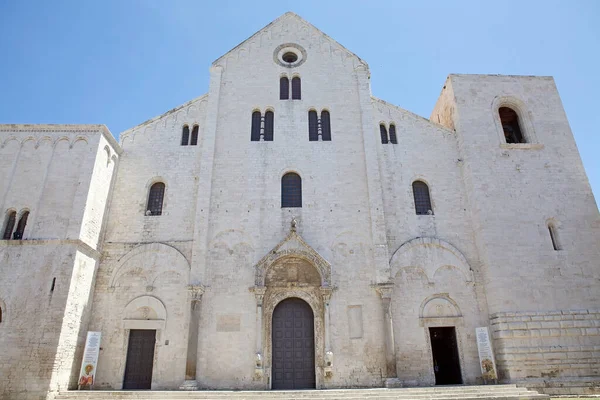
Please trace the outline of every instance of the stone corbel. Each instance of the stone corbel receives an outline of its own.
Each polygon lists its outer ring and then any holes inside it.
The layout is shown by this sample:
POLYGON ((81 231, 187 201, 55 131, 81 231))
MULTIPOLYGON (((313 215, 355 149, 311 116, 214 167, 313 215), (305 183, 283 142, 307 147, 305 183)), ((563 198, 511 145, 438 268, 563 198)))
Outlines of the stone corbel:
POLYGON ((205 291, 205 286, 203 285, 188 285, 188 292, 189 292, 191 296, 192 306, 195 307, 197 303, 199 303, 200 302, 205 291))
POLYGON ((263 334, 263 303, 266 287, 262 286, 255 286, 250 288, 250 291, 253 292, 256 298, 256 346, 254 372, 255 380, 259 380, 263 378, 264 374, 263 355, 263 348, 262 344, 263 334))

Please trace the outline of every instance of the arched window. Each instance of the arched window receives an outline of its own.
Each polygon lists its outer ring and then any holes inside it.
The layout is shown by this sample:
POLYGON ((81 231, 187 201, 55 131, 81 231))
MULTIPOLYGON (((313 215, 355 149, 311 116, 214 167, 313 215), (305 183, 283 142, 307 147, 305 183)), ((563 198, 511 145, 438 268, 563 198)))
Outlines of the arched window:
POLYGON ((314 110, 310 110, 308 114, 308 119, 309 137, 309 141, 318 141, 318 116, 316 111, 314 110))
POLYGON ((2 307, 0 307, 0 324, 2 321, 2 307))
POLYGON ((9 211, 6 215, 5 223, 4 227, 3 240, 10 240, 16 221, 16 211, 9 211))
POLYGON ((384 124, 380 124, 380 132, 381 140, 382 144, 387 144, 388 142, 388 135, 387 130, 384 124))
POLYGON ((190 145, 197 145, 198 140, 199 126, 194 124, 191 137, 190 145))
POLYGON ((293 100, 297 100, 301 99, 301 81, 300 77, 293 77, 292 80, 292 98, 293 100))
POLYGON ((555 224, 551 222, 547 225, 548 229, 553 248, 556 251, 561 250, 560 244, 559 243, 555 224))
POLYGON ((184 125, 183 127, 181 143, 182 146, 188 145, 189 141, 189 127, 188 125, 184 125))
POLYGON ((324 110, 321 113, 321 122, 322 140, 325 141, 331 141, 331 134, 330 119, 330 115, 328 111, 324 110))
POLYGON ((499 107, 499 114, 506 141, 506 143, 525 143, 524 137, 521 130, 519 122, 519 118, 517 114, 513 109, 506 107, 499 107))
POLYGON ((254 111, 252 114, 251 136, 251 141, 260 141, 261 121, 261 112, 259 111, 254 111))
POLYGON ((281 100, 285 100, 289 99, 289 79, 285 76, 280 78, 280 98, 281 100))
POLYGON ((287 173, 282 177, 281 184, 281 208, 290 207, 302 207, 302 196, 301 179, 299 175, 295 173, 287 173))
POLYGON ((394 124, 390 124, 389 131, 389 135, 390 143, 395 144, 397 144, 397 141, 396 128, 394 124))
POLYGON ((29 215, 29 211, 24 211, 21 215, 15 231, 13 234, 13 239, 19 240, 23 238, 24 231, 26 226, 28 217, 29 215))
POLYGON ((433 214, 430 197, 429 189, 426 183, 419 181, 415 181, 412 185, 415 205, 416 215, 426 215, 433 214))
POLYGON ((272 111, 268 111, 265 113, 264 132, 264 140, 267 141, 273 141, 274 131, 274 114, 272 111))
POLYGON ((164 198, 165 184, 161 182, 157 182, 152 185, 149 191, 147 207, 146 216, 158 216, 162 214, 163 200, 164 198))

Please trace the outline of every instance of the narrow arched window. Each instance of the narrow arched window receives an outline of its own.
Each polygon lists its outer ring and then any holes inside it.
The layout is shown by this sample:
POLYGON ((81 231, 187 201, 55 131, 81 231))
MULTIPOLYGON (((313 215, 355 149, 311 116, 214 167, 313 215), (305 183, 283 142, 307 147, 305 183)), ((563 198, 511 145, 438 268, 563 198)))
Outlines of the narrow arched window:
POLYGON ((264 140, 267 141, 273 141, 274 131, 274 114, 272 111, 268 111, 265 113, 264 132, 264 140))
POLYGON ((433 214, 430 197, 429 189, 426 183, 419 181, 415 181, 412 185, 413 189, 413 193, 415 205, 416 215, 429 215, 433 214))
POLYGON ((281 77, 280 80, 280 98, 281 100, 285 100, 289 99, 289 79, 286 77, 281 77))
POLYGON ((301 81, 300 77, 293 77, 292 80, 292 98, 293 100, 297 100, 301 99, 301 81))
POLYGON ((2 309, 0 306, 0 324, 2 321, 2 309))
POLYGON ((498 109, 500 118, 506 141, 506 143, 525 143, 525 141, 521 129, 518 115, 513 109, 506 107, 502 107, 498 109))
POLYGON ((197 145, 198 139, 199 130, 199 126, 194 124, 191 137, 190 145, 197 145))
POLYGON ((254 111, 252 114, 251 135, 251 141, 260 141, 261 121, 261 115, 260 111, 254 111))
POLYGON ((325 141, 331 141, 331 134, 330 119, 330 115, 328 111, 324 110, 321 113, 321 122, 322 140, 325 141))
POLYGON ((302 207, 302 196, 301 179, 299 175, 295 173, 287 173, 282 177, 281 184, 281 207, 302 207))
POLYGON ((558 239, 555 225, 553 223, 549 223, 548 226, 549 235, 552 243, 553 249, 556 251, 561 250, 561 248, 558 239))
POLYGON ((165 184, 161 182, 157 182, 152 185, 149 191, 147 207, 146 214, 148 216, 158 216, 162 214, 163 201, 164 197, 165 188, 165 184))
POLYGON ((16 211, 9 211, 6 215, 6 217, 4 227, 3 240, 10 240, 16 221, 16 211))
POLYGON ((318 141, 318 116, 316 111, 314 110, 310 110, 308 114, 308 119, 309 137, 309 141, 318 141))
POLYGON ((183 127, 182 134, 181 145, 186 146, 184 145, 188 145, 189 141, 189 127, 188 125, 184 125, 183 127))
POLYGON ((397 141, 396 128, 394 124, 390 124, 389 131, 389 137, 390 143, 395 144, 397 144, 397 141))
POLYGON ((13 239, 19 240, 23 238, 24 231, 26 226, 29 214, 29 211, 24 211, 21 215, 15 231, 13 234, 13 239))
POLYGON ((380 129, 381 143, 383 144, 387 144, 388 142, 388 135, 387 130, 384 124, 380 124, 380 129))

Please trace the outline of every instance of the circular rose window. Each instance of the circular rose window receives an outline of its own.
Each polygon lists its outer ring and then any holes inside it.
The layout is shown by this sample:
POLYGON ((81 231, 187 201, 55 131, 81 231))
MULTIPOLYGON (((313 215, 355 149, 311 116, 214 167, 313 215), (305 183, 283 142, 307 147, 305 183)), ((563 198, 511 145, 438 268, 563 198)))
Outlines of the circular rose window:
POLYGON ((291 43, 287 43, 279 46, 275 49, 274 54, 274 61, 280 65, 286 67, 291 68, 296 67, 300 65, 305 62, 306 58, 306 51, 300 46, 296 44, 291 43))

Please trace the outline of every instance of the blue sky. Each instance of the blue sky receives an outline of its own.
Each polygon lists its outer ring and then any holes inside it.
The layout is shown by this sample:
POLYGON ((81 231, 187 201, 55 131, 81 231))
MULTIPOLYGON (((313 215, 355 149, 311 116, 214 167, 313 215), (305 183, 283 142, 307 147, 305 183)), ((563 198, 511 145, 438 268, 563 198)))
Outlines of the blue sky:
POLYGON ((315 1, 231 1, 137 0, 59 1, 0 0, 0 123, 104 123, 117 136, 122 131, 207 92, 209 66, 214 60, 287 11, 294 11, 368 62, 371 70, 372 94, 425 117, 429 115, 448 73, 475 73, 545 75, 554 76, 596 197, 600 199, 600 147, 598 97, 600 93, 600 1, 426 1, 375 0, 315 1))

